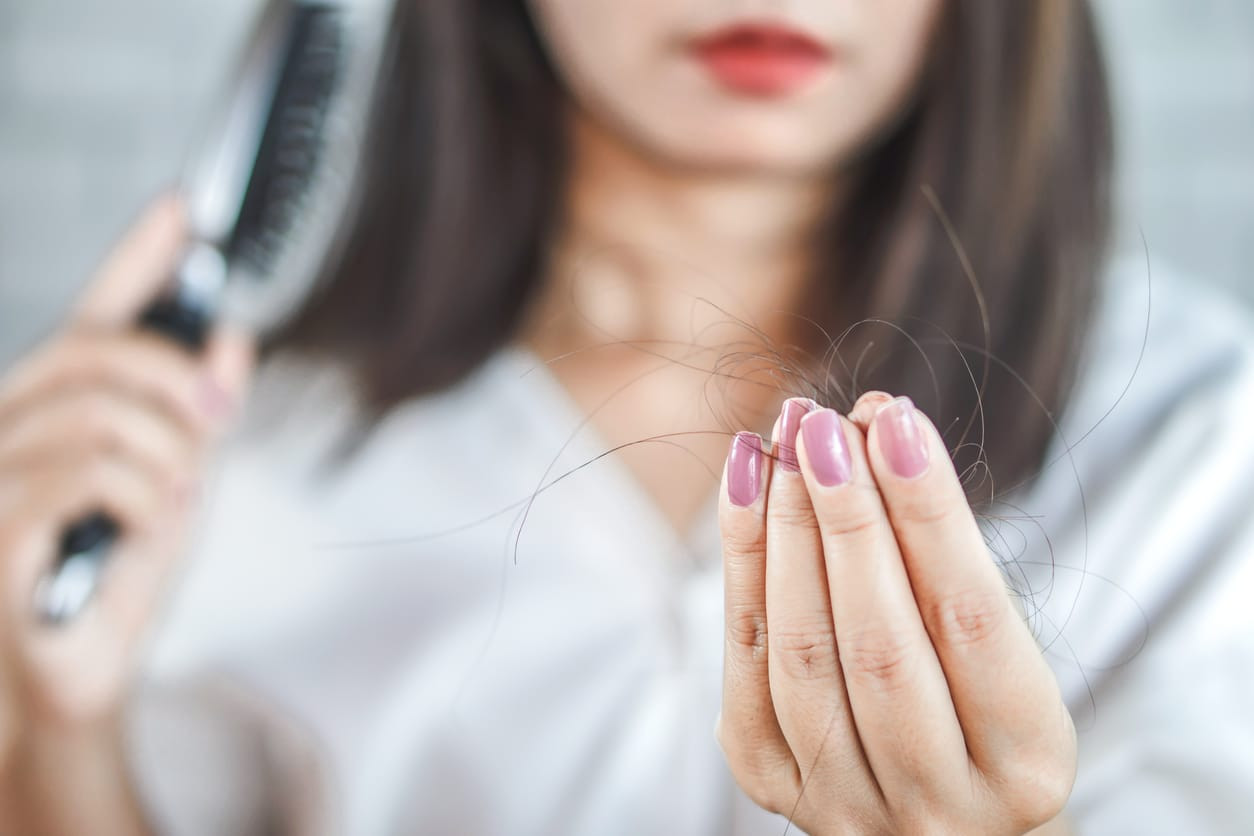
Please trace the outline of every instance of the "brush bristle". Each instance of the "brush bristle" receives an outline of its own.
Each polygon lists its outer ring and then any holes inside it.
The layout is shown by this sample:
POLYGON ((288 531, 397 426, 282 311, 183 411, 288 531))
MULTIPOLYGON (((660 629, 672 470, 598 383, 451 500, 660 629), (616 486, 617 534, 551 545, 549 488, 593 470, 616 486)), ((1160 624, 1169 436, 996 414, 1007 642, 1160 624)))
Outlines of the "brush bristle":
POLYGON ((230 260, 246 268, 244 275, 269 276, 301 215, 324 149, 328 108, 344 71, 346 44, 342 9, 326 4, 305 3, 295 6, 284 62, 238 220, 227 249, 230 260))

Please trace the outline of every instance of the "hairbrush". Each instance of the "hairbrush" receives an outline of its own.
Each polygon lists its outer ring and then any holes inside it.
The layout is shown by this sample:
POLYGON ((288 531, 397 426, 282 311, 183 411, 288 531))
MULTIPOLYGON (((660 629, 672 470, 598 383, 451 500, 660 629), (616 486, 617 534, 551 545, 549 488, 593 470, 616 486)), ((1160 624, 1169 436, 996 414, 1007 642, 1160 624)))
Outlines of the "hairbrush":
MULTIPOLYGON (((394 1, 388 0, 266 0, 228 89, 184 171, 181 188, 188 209, 189 241, 164 291, 142 314, 136 327, 157 333, 194 353, 201 350, 214 323, 225 319, 262 335, 282 325, 309 295, 343 244, 345 226, 360 194, 360 163, 378 79, 390 57, 394 1)), ((89 514, 63 530, 55 562, 36 590, 36 609, 43 622, 61 625, 75 618, 94 597, 122 527, 100 510, 89 514)))

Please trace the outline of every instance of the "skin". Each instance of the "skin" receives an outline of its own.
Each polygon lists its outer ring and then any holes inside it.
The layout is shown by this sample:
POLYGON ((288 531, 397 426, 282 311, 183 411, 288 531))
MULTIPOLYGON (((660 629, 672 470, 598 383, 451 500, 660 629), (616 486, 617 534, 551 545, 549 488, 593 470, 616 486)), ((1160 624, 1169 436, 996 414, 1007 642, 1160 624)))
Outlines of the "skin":
MULTIPOLYGON (((532 12, 571 96, 572 166, 565 219, 520 338, 548 357, 575 351, 553 369, 611 444, 714 424, 719 416, 765 431, 780 404, 769 368, 744 366, 717 392, 705 388, 725 346, 749 338, 788 343, 795 335, 810 230, 822 207, 840 188, 840 171, 902 114, 917 80, 941 0, 895 0, 857 4, 807 0, 531 0, 532 12), (688 38, 745 17, 782 20, 805 29, 835 50, 841 60, 804 91, 783 101, 746 101, 714 85, 683 49, 688 38), (726 324, 737 318, 761 331, 726 324)), ((801 474, 774 475, 754 507, 731 510, 719 490, 728 576, 728 680, 718 729, 734 775, 748 793, 767 808, 792 812, 801 777, 810 779, 796 819, 811 832, 1021 832, 1058 811, 1074 770, 1073 738, 1054 685, 1021 623, 990 606, 986 640, 953 643, 954 631, 932 634, 927 621, 957 582, 972 583, 991 602, 994 579, 968 510, 951 482, 923 518, 941 529, 921 535, 901 509, 922 509, 918 488, 880 479, 873 427, 864 400, 846 425, 861 466, 847 494, 870 521, 862 543, 841 546, 841 502, 815 488, 804 447, 801 474), (878 678, 849 665, 873 627, 911 640, 878 678), (886 609, 849 615, 859 592, 886 609), (910 746, 901 745, 903 728, 918 730, 910 746), (1008 666, 1023 677, 998 677, 1008 666), (893 675, 912 687, 892 688, 893 675)), ((243 336, 218 333, 202 359, 192 359, 127 327, 170 270, 184 234, 177 205, 158 203, 117 249, 64 329, 0 380, 0 819, 21 834, 146 833, 119 747, 118 716, 135 649, 173 560, 201 460, 243 399, 253 351, 243 336), (30 617, 30 601, 59 531, 89 507, 116 513, 128 532, 102 596, 84 620, 60 635, 39 630, 30 617)), ((714 433, 684 438, 684 450, 643 444, 624 453, 623 460, 674 526, 685 529, 710 500, 709 475, 723 466, 726 438, 714 433)), ((935 449, 928 481, 953 480, 942 450, 935 449)))
MULTIPOLYGON (((750 429, 765 430, 780 406, 780 395, 750 368, 712 392, 707 385, 723 346, 749 336, 726 323, 738 317, 760 328, 768 342, 786 343, 795 335, 797 299, 807 270, 806 235, 819 209, 841 189, 839 171, 903 113, 922 68, 940 0, 900 0, 876 4, 712 2, 701 0, 532 0, 531 9, 573 101, 574 166, 567 223, 555 243, 552 270, 524 338, 546 357, 561 357, 551 367, 610 445, 713 425, 729 413, 750 429), (781 20, 835 48, 840 61, 804 91, 778 100, 747 99, 719 88, 682 48, 690 37, 743 18, 781 20)), ((1068 829, 1059 815, 1074 782, 1076 738, 1053 676, 1012 602, 983 542, 939 435, 922 416, 931 453, 928 471, 912 481, 895 477, 886 466, 873 413, 890 395, 869 392, 842 421, 854 462, 853 482, 833 489, 818 485, 803 443, 800 474, 766 466, 767 486, 749 509, 731 506, 725 481, 718 498, 726 571, 726 649, 723 706, 716 733, 738 784, 760 805, 794 817, 809 833, 1063 833, 1068 829)), ((683 436, 684 452, 667 445, 637 445, 619 455, 677 529, 686 530, 708 500, 708 470, 725 466, 726 438, 683 436)))
POLYGON ((920 73, 941 0, 885 0, 875 3, 835 3, 825 0, 654 0, 529 0, 533 15, 562 78, 580 108, 639 153, 685 177, 754 179, 809 178, 840 166, 896 118, 920 73), (752 98, 726 92, 691 56, 687 42, 729 24, 747 20, 780 22, 799 28, 835 53, 833 65, 798 93, 782 99, 752 98))
MULTIPOLYGON (((803 324, 797 315, 809 264, 809 232, 840 182, 838 171, 900 117, 916 86, 941 0, 891 0, 883 3, 747 0, 530 0, 529 6, 558 72, 571 94, 572 174, 568 182, 566 221, 553 241, 550 265, 521 337, 542 356, 556 359, 554 371, 609 445, 732 422, 766 433, 782 398, 773 371, 766 363, 739 362, 730 377, 711 378, 731 345, 743 351, 794 343, 803 324), (795 95, 771 100, 733 95, 710 77, 688 49, 692 39, 743 19, 772 20, 802 28, 837 57, 831 66, 795 95)), ((687 531, 711 506, 711 474, 720 471, 726 440, 711 434, 682 436, 685 453, 663 445, 634 445, 619 456, 676 530, 687 531)))
MULTIPOLYGON (((1015 607, 984 545, 940 436, 922 413, 913 413, 930 453, 926 471, 910 478, 900 477, 889 464, 883 446, 886 393, 867 393, 840 423, 852 460, 852 478, 832 488, 819 483, 804 433, 794 440, 801 472, 791 472, 765 456, 766 484, 753 504, 739 508, 722 492, 720 519, 724 551, 726 621, 723 705, 715 732, 742 789, 765 808, 793 817, 808 833, 984 833, 1067 832, 1056 818, 1068 797, 1075 775, 1075 734, 1054 678, 1015 607)), ((777 422, 774 449, 785 443, 777 422)))
POLYGON ((252 368, 252 346, 243 335, 221 332, 213 336, 203 356, 196 359, 157 338, 132 332, 130 324, 172 269, 184 236, 183 212, 176 202, 164 199, 153 206, 107 260, 61 331, 0 380, 0 667, 0 821, 23 834, 147 833, 125 770, 118 711, 129 680, 135 650, 176 555, 203 457, 230 420, 252 368), (79 619, 62 629, 48 629, 32 617, 35 589, 64 527, 97 507, 111 513, 125 528, 100 594, 79 619))

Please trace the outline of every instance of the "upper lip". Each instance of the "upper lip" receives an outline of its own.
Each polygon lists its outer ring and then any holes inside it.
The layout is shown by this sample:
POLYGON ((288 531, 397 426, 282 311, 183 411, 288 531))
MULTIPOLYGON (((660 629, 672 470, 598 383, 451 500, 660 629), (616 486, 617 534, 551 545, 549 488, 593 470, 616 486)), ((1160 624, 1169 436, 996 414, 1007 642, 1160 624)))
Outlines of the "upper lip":
POLYGON ((802 51, 824 56, 830 54, 830 48, 805 31, 789 25, 774 22, 754 21, 744 21, 723 26, 695 38, 691 42, 693 48, 702 51, 715 48, 730 47, 738 45, 753 46, 764 49, 776 48, 782 51, 802 51))

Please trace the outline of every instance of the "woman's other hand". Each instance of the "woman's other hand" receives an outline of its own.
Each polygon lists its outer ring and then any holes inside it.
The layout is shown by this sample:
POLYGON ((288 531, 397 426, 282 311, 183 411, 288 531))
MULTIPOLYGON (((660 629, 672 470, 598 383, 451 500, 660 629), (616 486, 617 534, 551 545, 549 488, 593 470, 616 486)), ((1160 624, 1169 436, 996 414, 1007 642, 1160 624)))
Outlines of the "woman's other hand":
MULTIPOLYGON (((176 553, 206 447, 227 423, 244 391, 252 366, 251 341, 237 334, 215 333, 203 353, 195 356, 162 337, 135 330, 133 323, 172 272, 185 238, 182 209, 174 199, 164 199, 151 208, 109 258, 60 333, 0 378, 0 818, 29 822, 28 832, 72 830, 13 808, 41 806, 38 796, 64 783, 60 816, 93 809, 85 797, 101 786, 96 741, 115 738, 116 714, 127 684, 133 652, 176 553), (51 568, 63 530, 98 509, 111 515, 123 528, 95 598, 76 619, 65 625, 42 624, 35 609, 36 587, 51 568)), ((101 819, 80 826, 105 833, 101 819)))
POLYGON ((774 431, 773 456, 766 455, 756 434, 738 434, 725 469, 720 516, 724 550, 726 627, 723 705, 716 732, 737 782, 757 804, 792 818, 810 834, 879 833, 1021 834, 1056 819, 1070 794, 1076 767, 1075 731, 1053 675, 1014 604, 977 525, 937 429, 907 399, 869 392, 846 418, 803 399, 788 400, 774 431))

